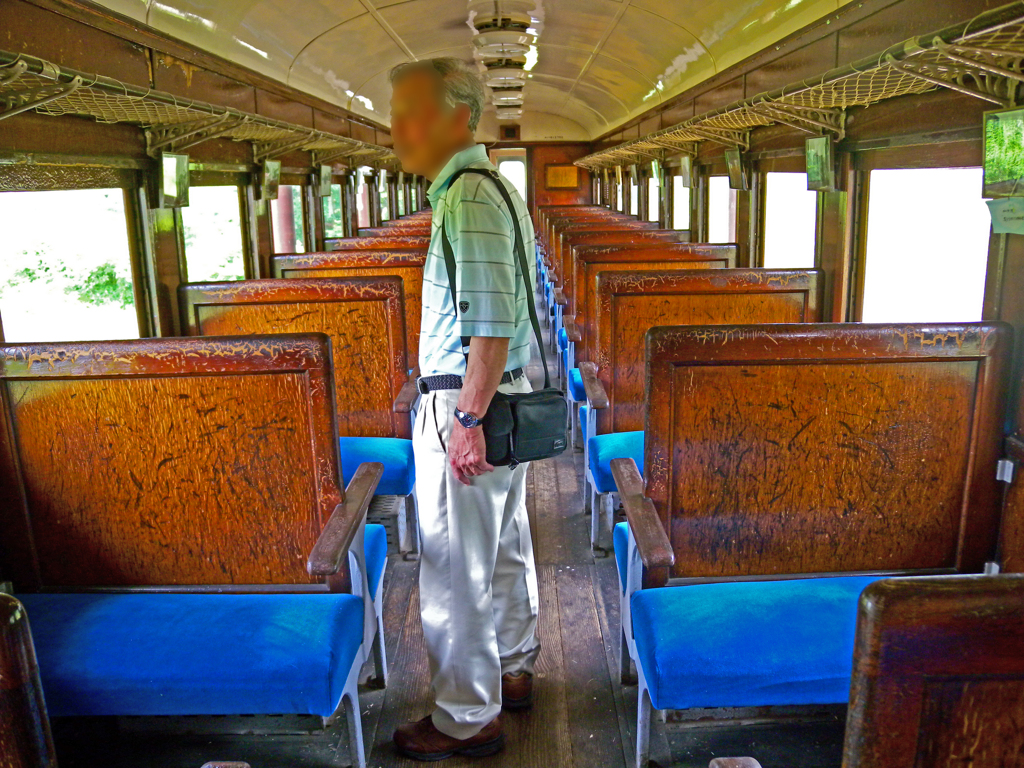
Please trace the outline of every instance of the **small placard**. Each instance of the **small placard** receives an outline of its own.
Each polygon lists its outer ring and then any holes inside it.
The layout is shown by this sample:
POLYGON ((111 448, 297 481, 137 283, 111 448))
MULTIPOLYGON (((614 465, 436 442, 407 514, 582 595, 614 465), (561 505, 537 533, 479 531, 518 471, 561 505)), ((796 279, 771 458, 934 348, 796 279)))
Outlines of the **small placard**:
POLYGON ((578 167, 571 164, 549 164, 545 166, 545 189, 578 189, 580 180, 578 167))
POLYGON ((997 234, 1024 234, 1024 198, 1018 197, 1012 197, 986 201, 991 215, 993 232, 997 234))

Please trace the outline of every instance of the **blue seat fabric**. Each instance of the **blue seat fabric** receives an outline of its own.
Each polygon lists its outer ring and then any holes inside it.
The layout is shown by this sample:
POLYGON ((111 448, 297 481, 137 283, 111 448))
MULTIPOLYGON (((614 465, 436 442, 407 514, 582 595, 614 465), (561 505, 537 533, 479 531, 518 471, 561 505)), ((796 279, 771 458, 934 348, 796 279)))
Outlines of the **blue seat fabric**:
POLYGON ((579 368, 573 368, 568 370, 568 377, 567 381, 570 394, 573 400, 577 402, 586 402, 586 395, 582 380, 581 372, 579 368))
POLYGON ((335 710, 363 637, 363 600, 351 594, 87 594, 28 594, 18 596, 26 606, 34 638, 48 711, 53 716, 300 714, 327 716, 335 710))
POLYGON ((567 334, 566 330, 563 328, 558 330, 557 337, 558 349, 565 351, 568 347, 568 341, 567 334))
POLYGON ((376 597, 377 584, 384 569, 387 557, 387 547, 386 528, 379 524, 366 524, 364 531, 364 549, 370 594, 371 599, 376 597))
POLYGON ((697 707, 754 706, 843 703, 848 701, 858 600, 863 589, 878 577, 836 577, 777 581, 717 583, 639 590, 630 601, 637 653, 656 708, 683 709, 697 707))
POLYGON ((610 460, 617 458, 633 458, 642 476, 644 471, 644 450, 645 434, 642 430, 631 432, 609 433, 591 437, 588 442, 588 451, 589 467, 597 493, 608 493, 617 491, 610 467, 610 460))
POLYGON ((376 491, 377 495, 392 495, 405 496, 411 493, 415 484, 415 468, 411 441, 398 438, 364 437, 351 437, 341 436, 339 442, 343 478, 346 486, 362 462, 381 462, 385 467, 376 491))
POLYGON ((626 576, 628 564, 628 522, 622 522, 616 524, 613 529, 613 548, 622 591, 625 592, 626 588, 626 576))
POLYGON ((587 420, 589 412, 589 406, 584 403, 579 406, 579 422, 581 426, 581 432, 585 439, 586 432, 585 432, 587 420))

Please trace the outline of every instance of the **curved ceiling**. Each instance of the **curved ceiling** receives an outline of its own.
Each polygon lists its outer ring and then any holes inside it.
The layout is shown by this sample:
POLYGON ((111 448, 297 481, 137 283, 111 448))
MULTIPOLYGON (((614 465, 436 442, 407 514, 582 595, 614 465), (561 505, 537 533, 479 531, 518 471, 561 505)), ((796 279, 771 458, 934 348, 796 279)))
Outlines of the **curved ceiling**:
MULTIPOLYGON (((523 140, 587 140, 597 137, 833 11, 844 3, 836 0, 535 0, 536 58, 524 89, 524 113, 520 121, 523 140)), ((218 55, 382 123, 388 124, 388 69, 405 60, 443 55, 472 58, 472 30, 465 0, 129 0, 98 0, 99 4, 218 55)), ((482 122, 482 139, 497 137, 497 120, 491 107, 482 122)))

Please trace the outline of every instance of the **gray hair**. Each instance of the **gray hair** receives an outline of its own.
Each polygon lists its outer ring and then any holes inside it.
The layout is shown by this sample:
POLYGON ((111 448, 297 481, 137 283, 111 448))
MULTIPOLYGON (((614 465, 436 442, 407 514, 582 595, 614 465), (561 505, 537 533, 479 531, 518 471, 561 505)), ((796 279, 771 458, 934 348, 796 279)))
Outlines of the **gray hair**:
POLYGON ((445 102, 448 106, 453 108, 459 104, 466 104, 470 109, 469 130, 475 132, 479 123, 486 97, 483 82, 476 69, 463 60, 453 57, 440 57, 400 64, 391 69, 389 75, 389 82, 393 84, 405 75, 413 71, 433 72, 440 80, 445 102))

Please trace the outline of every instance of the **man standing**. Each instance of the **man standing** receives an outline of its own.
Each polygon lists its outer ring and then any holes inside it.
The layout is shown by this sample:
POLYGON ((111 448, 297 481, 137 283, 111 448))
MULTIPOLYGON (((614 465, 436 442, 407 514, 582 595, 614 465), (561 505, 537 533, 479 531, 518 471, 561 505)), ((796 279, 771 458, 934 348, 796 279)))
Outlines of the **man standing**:
POLYGON ((427 195, 434 209, 431 243, 424 271, 420 356, 420 402, 413 437, 422 550, 420 566, 421 618, 429 654, 436 707, 431 716, 399 727, 393 738, 400 753, 421 760, 438 760, 457 754, 483 757, 503 749, 500 709, 529 707, 532 699, 532 669, 539 650, 536 634, 538 594, 530 530, 525 505, 525 466, 496 468, 487 463, 482 420, 496 391, 511 393, 531 391, 524 369, 529 361, 532 332, 527 303, 533 300, 534 274, 523 275, 516 257, 513 216, 518 218, 527 254, 534 250, 534 231, 524 202, 511 184, 473 173, 451 177, 464 168, 492 169, 484 147, 473 140, 486 94, 476 70, 456 58, 441 58, 404 64, 392 71, 391 127, 395 150, 406 171, 433 179, 427 195), (442 221, 455 258, 458 308, 453 300, 442 247, 442 221), (508 210, 496 185, 502 182, 513 199, 515 211, 508 210))

